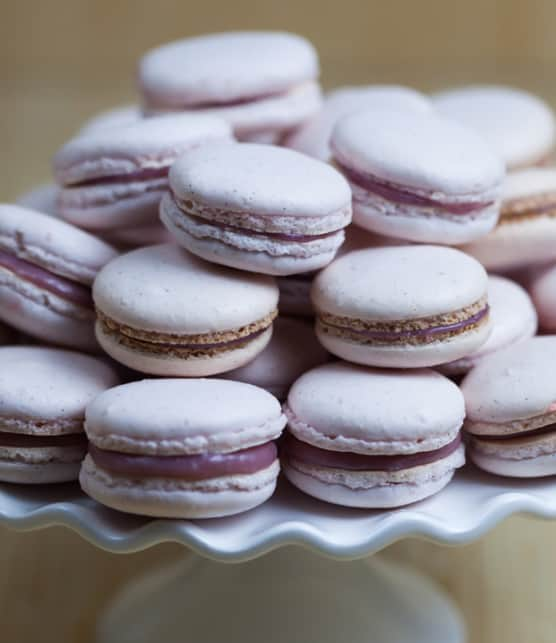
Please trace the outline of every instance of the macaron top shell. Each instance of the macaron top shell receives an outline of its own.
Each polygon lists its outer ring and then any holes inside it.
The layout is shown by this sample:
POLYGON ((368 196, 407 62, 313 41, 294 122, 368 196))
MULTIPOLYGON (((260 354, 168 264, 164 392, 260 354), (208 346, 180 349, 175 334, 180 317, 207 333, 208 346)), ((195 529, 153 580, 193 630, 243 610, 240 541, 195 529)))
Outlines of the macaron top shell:
MULTIPOLYGON (((0 348, 0 427, 8 420, 36 420, 40 422, 48 422, 83 418, 86 405, 101 392, 119 383, 116 373, 106 362, 96 358, 71 351, 42 347, 12 346, 0 348)), ((11 423, 4 430, 14 430, 11 423)), ((40 424, 34 432, 41 433, 40 424)))
POLYGON ((455 122, 435 114, 391 109, 373 109, 355 113, 339 120, 333 131, 331 145, 334 157, 347 167, 399 185, 448 196, 466 196, 484 193, 498 188, 504 176, 504 166, 489 146, 479 135, 455 122))
POLYGON ((487 293, 487 275, 484 269, 476 260, 460 251, 442 246, 415 245, 373 248, 351 252, 339 258, 318 274, 313 283, 311 297, 316 308, 330 314, 368 320, 387 321, 413 319, 444 314, 464 308, 479 301, 487 293))
POLYGON ((0 249, 15 254, 20 258, 31 262, 82 283, 91 284, 98 270, 117 255, 116 250, 106 243, 70 224, 45 214, 16 205, 8 204, 0 204, 0 249))
POLYGON ((545 102, 530 93, 515 88, 499 86, 470 86, 438 93, 432 98, 435 109, 473 129, 482 136, 502 158, 509 168, 513 168, 537 162, 547 155, 554 144, 556 132, 554 114, 545 102))
POLYGON ((308 41, 294 34, 278 32, 229 32, 206 35, 173 42, 152 50, 141 59, 139 70, 139 80, 141 88, 146 95, 164 96, 164 105, 182 108, 207 103, 224 103, 246 98, 256 98, 285 90, 292 86, 318 77, 319 69, 316 51, 308 41))
POLYGON ((228 145, 215 143, 204 145, 186 153, 172 166, 169 176, 171 188, 177 198, 183 201, 191 200, 197 205, 229 211, 265 215, 308 217, 320 217, 351 209, 351 193, 348 183, 339 172, 326 164, 294 151, 269 145, 245 144, 228 145))
POLYGON ((119 176, 147 169, 155 170, 166 167, 181 153, 192 146, 211 140, 232 140, 230 126, 224 121, 214 116, 184 113, 161 116, 145 119, 117 128, 106 128, 78 135, 65 144, 55 155, 53 161, 55 174, 59 183, 71 184, 107 176, 119 176))
POLYGON ((503 202, 518 199, 535 196, 541 196, 545 194, 552 194, 556 195, 556 169, 551 167, 539 168, 528 168, 509 173, 506 178, 503 185, 502 196, 503 202))
POLYGON ((211 452, 224 453, 262 444, 278 437, 286 423, 279 403, 269 392, 248 384, 216 379, 158 379, 135 382, 114 388, 97 397, 86 409, 86 431, 92 442, 100 448, 147 455, 173 455, 211 452))
POLYGON ((104 314, 120 323, 144 330, 158 331, 164 333, 193 334, 230 330, 238 328, 263 318, 277 308, 278 290, 276 283, 271 277, 228 269, 201 260, 171 244, 164 244, 134 250, 109 263, 98 275, 93 288, 93 297, 96 305, 104 314))
POLYGON ((526 419, 556 411, 556 336, 547 335, 532 338, 488 356, 466 376, 461 386, 466 402, 468 420, 472 422, 491 423, 503 423, 526 419))
POLYGON ((419 452, 438 448, 456 437, 464 418, 464 403, 462 394, 456 385, 447 378, 430 369, 419 369, 408 371, 374 369, 341 362, 336 362, 315 368, 302 376, 293 384, 288 397, 287 408, 290 430, 303 441, 331 450, 375 454, 419 452))

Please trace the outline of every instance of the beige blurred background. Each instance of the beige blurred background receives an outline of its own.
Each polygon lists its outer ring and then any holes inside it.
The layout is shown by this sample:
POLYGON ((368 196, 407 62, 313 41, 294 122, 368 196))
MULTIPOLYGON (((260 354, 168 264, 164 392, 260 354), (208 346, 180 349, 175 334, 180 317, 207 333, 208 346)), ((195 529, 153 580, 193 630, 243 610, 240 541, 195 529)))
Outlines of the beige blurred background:
MULTIPOLYGON (((294 30, 312 39, 321 53, 324 84, 389 82, 406 84, 425 90, 469 82, 507 82, 535 91, 556 105, 556 2, 552 0, 469 0, 460 3, 449 0, 344 0, 336 3, 313 0, 252 1, 122 0, 1 0, 0 5, 0 200, 9 200, 37 182, 49 179, 49 157, 85 118, 106 107, 134 100, 134 74, 137 57, 146 49, 172 39, 210 31, 265 28, 294 30)), ((411 562, 444 585, 463 609, 470 629, 470 643, 553 643, 556 639, 556 613, 553 602, 556 565, 556 524, 514 517, 471 546, 450 549, 407 540, 388 549, 386 555, 411 562)), ((69 531, 53 528, 46 531, 22 534, 0 529, 0 617, 2 641, 57 643, 90 641, 95 615, 122 582, 150 565, 178 558, 185 553, 173 544, 139 554, 120 556, 100 552, 69 531)))

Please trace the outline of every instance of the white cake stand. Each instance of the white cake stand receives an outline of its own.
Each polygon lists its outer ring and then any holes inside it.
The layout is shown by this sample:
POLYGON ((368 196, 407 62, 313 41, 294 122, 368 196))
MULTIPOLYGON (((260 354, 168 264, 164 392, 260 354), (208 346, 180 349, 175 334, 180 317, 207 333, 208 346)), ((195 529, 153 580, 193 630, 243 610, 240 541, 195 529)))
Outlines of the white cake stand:
POLYGON ((93 544, 108 551, 124 553, 142 550, 162 542, 181 542, 198 555, 188 555, 182 563, 150 574, 127 587, 100 620, 97 637, 98 643, 190 643, 287 643, 462 643, 466 640, 462 619, 452 602, 427 579, 375 557, 364 562, 356 561, 404 537, 419 537, 447 544, 463 544, 476 539, 511 514, 520 512, 546 518, 556 517, 556 480, 521 481, 490 476, 468 466, 441 494, 403 509, 388 511, 347 510, 308 498, 282 480, 276 495, 267 504, 237 517, 202 521, 153 520, 126 515, 102 507, 81 493, 76 485, 55 485, 39 488, 0 484, 0 523, 15 529, 28 530, 63 524, 93 544))

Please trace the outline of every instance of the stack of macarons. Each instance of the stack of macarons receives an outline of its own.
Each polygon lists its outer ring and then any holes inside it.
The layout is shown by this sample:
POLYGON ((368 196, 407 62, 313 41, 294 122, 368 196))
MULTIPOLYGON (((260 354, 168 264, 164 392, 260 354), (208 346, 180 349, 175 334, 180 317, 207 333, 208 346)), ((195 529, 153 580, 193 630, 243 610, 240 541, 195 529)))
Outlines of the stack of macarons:
POLYGON ((555 475, 553 427, 556 422, 556 337, 533 337, 538 329, 556 332, 556 169, 548 166, 555 140, 554 115, 539 98, 507 87, 472 87, 426 96, 413 89, 391 85, 342 87, 320 97, 318 54, 305 38, 282 32, 230 32, 183 39, 151 50, 140 60, 137 77, 139 102, 105 111, 84 124, 53 156, 54 181, 19 196, 18 205, 0 205, 0 480, 11 483, 53 483, 79 479, 84 492, 102 504, 124 512, 167 518, 213 518, 247 511, 268 500, 282 479, 318 500, 360 509, 394 508, 426 499, 446 486, 465 461, 466 444, 472 462, 492 474, 521 477, 555 475))

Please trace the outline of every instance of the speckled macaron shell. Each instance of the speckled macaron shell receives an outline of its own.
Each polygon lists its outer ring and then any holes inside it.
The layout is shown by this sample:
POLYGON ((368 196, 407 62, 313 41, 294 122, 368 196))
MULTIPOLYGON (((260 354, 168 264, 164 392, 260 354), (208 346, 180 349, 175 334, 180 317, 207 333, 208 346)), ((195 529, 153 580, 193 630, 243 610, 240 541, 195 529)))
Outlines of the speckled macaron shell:
POLYGON ((368 108, 394 108, 398 110, 408 110, 422 112, 430 111, 432 107, 429 99, 419 92, 407 87, 392 85, 369 85, 338 88, 330 92, 325 96, 322 108, 318 114, 304 123, 285 139, 284 145, 318 159, 325 161, 330 160, 331 155, 329 143, 334 126, 340 118, 354 112, 368 108))
POLYGON ((131 349, 102 330, 102 324, 97 323, 97 335, 102 346, 114 359, 138 371, 160 375, 201 376, 224 372, 243 365, 255 357, 267 345, 271 335, 271 321, 278 304, 278 290, 273 278, 225 269, 203 261, 173 245, 165 244, 134 250, 109 263, 99 274, 94 284, 93 295, 97 309, 119 325, 128 326, 136 331, 169 336, 168 342, 174 337, 216 333, 236 333, 244 327, 263 324, 264 332, 237 348, 212 355, 208 353, 197 357, 180 358, 175 355, 131 349))
POLYGON ((67 220, 82 227, 94 230, 107 230, 138 224, 153 223, 157 220, 159 199, 167 189, 167 172, 171 164, 185 151, 204 142, 217 140, 228 142, 232 140, 230 127, 222 119, 196 114, 176 114, 176 115, 145 119, 120 127, 102 129, 78 135, 63 146, 54 156, 53 164, 57 182, 62 186, 59 199, 60 214, 67 220))
POLYGON ((343 228, 351 221, 351 194, 347 183, 340 173, 326 164, 291 150, 270 146, 244 143, 234 145, 208 144, 188 152, 172 166, 169 177, 171 192, 161 202, 161 219, 182 246, 204 259, 240 269, 276 275, 284 275, 307 272, 321 268, 332 260, 344 238, 343 228), (298 236, 316 238, 298 240, 298 236))
POLYGON ((556 260, 556 168, 530 168, 509 173, 504 181, 500 218, 495 229, 485 236, 461 248, 475 257, 489 270, 507 271, 556 260), (530 209, 541 206, 542 210, 535 212, 530 209), (516 205, 520 206, 516 212, 516 205))
POLYGON ((60 189, 58 185, 53 183, 44 183, 33 188, 19 195, 16 200, 16 204, 26 208, 34 210, 53 216, 59 216, 58 201, 60 189))
POLYGON ((280 400, 285 400, 289 389, 293 382, 305 372, 329 360, 329 355, 316 338, 312 324, 306 321, 288 317, 279 317, 274 323, 272 338, 267 346, 254 360, 242 367, 224 374, 223 378, 248 383, 260 387, 268 391, 280 400))
POLYGON ((498 217, 500 193, 505 169, 501 161, 478 135, 455 122, 439 116, 433 112, 423 113, 406 110, 367 109, 341 118, 334 127, 331 140, 331 148, 335 162, 349 178, 353 193, 354 223, 377 233, 412 241, 451 244, 463 243, 484 235, 494 227, 498 217), (364 187, 361 181, 370 181, 403 194, 432 203, 408 202, 400 196, 395 199, 381 195, 378 189, 364 187), (448 212, 447 207, 461 207, 462 203, 477 209, 464 213, 448 212))
MULTIPOLYGON (((300 377, 291 388, 285 408, 290 432, 299 440, 324 450, 371 455, 406 455, 431 451, 441 448, 457 439, 464 417, 464 401, 460 391, 450 380, 431 370, 393 371, 366 368, 341 362, 336 362, 312 370, 300 377)), ((436 461, 395 472, 377 471, 342 471, 285 460, 283 464, 286 475, 293 483, 307 493, 326 501, 353 507, 394 507, 419 500, 439 490, 449 482, 456 468, 464 462, 463 446, 459 446, 453 453, 436 461)))
MULTIPOLYGON (((114 370, 101 360, 75 352, 43 347, 13 346, 0 348, 0 432, 40 437, 58 436, 82 432, 86 405, 100 393, 120 382, 114 370)), ((59 482, 76 479, 84 452, 83 445, 69 446, 56 446, 0 447, 0 479, 7 482, 30 483, 59 482)))
POLYGON ((123 105, 121 106, 112 108, 97 114, 86 121, 81 127, 79 131, 81 135, 88 135, 95 132, 113 128, 120 128, 138 122, 144 118, 141 108, 137 105, 123 105))
POLYGON ((474 352, 456 361, 440 366, 441 372, 451 375, 461 375, 478 365, 484 358, 498 351, 525 340, 535 335, 537 328, 537 313, 529 295, 520 285, 504 277, 490 275, 488 281, 488 299, 492 331, 486 342, 474 352))
MULTIPOLYGON (((318 274, 313 283, 311 297, 318 317, 324 314, 355 321, 386 323, 424 320, 440 315, 450 315, 487 300, 487 274, 476 260, 455 249, 440 246, 412 245, 375 248, 351 252, 338 259, 318 274)), ((317 337, 330 352, 349 361, 374 366, 405 368, 432 366, 459 359, 479 348, 489 337, 490 325, 486 317, 474 328, 426 343, 381 344, 355 341, 341 333, 329 334, 317 320, 317 337)))
POLYGON ((556 139, 556 124, 554 114, 548 105, 540 98, 520 89, 500 86, 470 86, 440 92, 432 97, 434 107, 441 113, 473 129, 484 138, 501 157, 509 169, 516 169, 537 164, 544 161, 551 153, 556 139))
POLYGON ((551 429, 556 420, 556 335, 548 335, 532 338, 486 358, 466 376, 461 386, 466 402, 467 417, 465 427, 472 436, 470 444, 470 455, 474 462, 485 470, 502 475, 525 477, 543 476, 556 473, 556 433, 551 429))
MULTIPOLYGON (((259 388, 246 384, 215 379, 207 380, 159 379, 136 382, 115 388, 98 397, 88 406, 86 416, 86 431, 92 444, 103 450, 146 456, 173 456, 220 453, 225 454, 267 443, 279 437, 286 422, 279 403, 273 396, 259 388)), ((254 473, 229 475, 195 483, 173 478, 131 479, 122 473, 105 471, 88 455, 81 470, 80 481, 85 491, 104 504, 123 511, 161 517, 204 518, 234 514, 255 507, 273 494, 279 469, 278 460, 263 470, 254 473)))
MULTIPOLYGON (((99 269, 118 254, 112 247, 90 234, 48 215, 16 205, 2 204, 0 208, 0 249, 10 255, 47 271, 76 283, 90 287, 99 269)), ((6 268, 0 268, 0 319, 20 330, 45 341, 86 350, 94 350, 97 346, 93 330, 94 314, 93 310, 42 287, 6 268)))
POLYGON ((556 266, 552 265, 541 271, 532 281, 529 287, 532 299, 538 314, 540 328, 544 331, 552 333, 556 331, 556 266))

